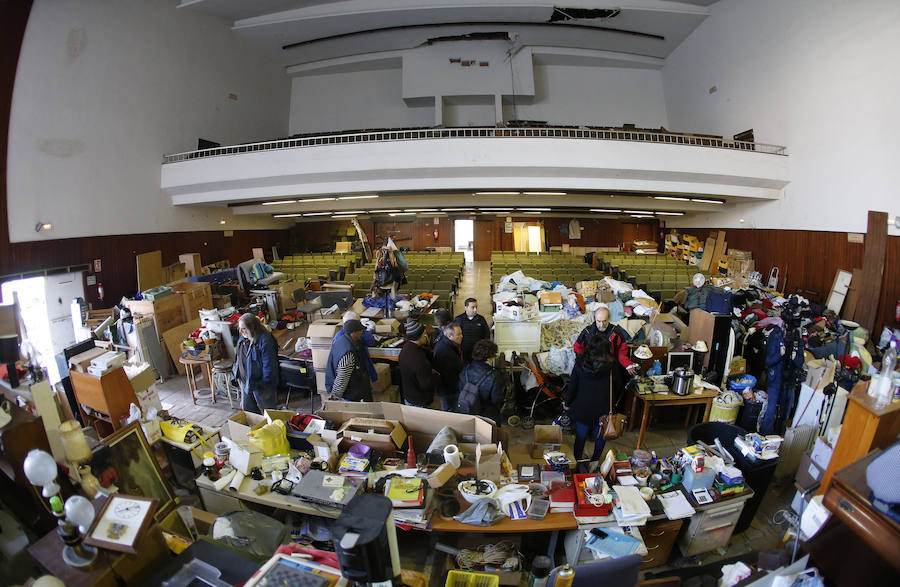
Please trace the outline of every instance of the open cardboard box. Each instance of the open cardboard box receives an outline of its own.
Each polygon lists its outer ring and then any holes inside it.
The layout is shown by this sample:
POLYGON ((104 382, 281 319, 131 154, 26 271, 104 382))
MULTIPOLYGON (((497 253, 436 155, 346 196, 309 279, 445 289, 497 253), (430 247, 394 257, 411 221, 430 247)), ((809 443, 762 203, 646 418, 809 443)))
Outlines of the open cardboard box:
POLYGON ((226 421, 222 431, 225 436, 236 442, 245 441, 248 433, 257 427, 268 422, 265 416, 251 412, 242 411, 233 415, 226 421))
POLYGON ((403 446, 407 438, 407 434, 402 425, 397 421, 373 418, 354 417, 344 422, 338 430, 338 434, 342 437, 341 448, 346 450, 354 444, 361 443, 380 450, 386 454, 391 454, 403 446))

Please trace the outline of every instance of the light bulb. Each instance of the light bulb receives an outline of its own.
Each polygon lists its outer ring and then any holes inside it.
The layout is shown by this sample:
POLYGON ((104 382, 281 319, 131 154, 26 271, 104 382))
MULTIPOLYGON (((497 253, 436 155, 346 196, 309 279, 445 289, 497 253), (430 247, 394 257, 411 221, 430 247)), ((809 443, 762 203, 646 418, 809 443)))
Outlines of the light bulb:
POLYGON ((86 498, 80 495, 76 495, 69 498, 65 504, 65 511, 67 519, 72 523, 78 526, 81 533, 86 534, 90 527, 95 517, 95 511, 91 502, 86 498))
POLYGON ((45 451, 38 449, 32 449, 27 455, 24 461, 23 468, 26 476, 33 485, 43 486, 53 481, 57 475, 57 465, 52 456, 45 451))

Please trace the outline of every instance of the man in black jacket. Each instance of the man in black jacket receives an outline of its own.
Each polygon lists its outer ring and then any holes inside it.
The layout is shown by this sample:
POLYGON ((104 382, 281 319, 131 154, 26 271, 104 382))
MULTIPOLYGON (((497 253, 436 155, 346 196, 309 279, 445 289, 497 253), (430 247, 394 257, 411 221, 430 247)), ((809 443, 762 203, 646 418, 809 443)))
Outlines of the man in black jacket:
POLYGON ((452 323, 445 326, 442 331, 442 335, 438 340, 434 349, 434 366, 440 376, 437 392, 441 402, 441 410, 451 412, 456 411, 459 375, 463 367, 463 358, 460 343, 462 339, 461 327, 457 324, 452 323))
POLYGON ((411 319, 406 322, 406 340, 398 358, 403 397, 406 404, 421 407, 430 407, 434 397, 434 392, 438 382, 437 372, 433 370, 425 346, 427 339, 424 326, 411 319))
POLYGON ((459 325, 462 331, 462 341, 461 345, 465 363, 472 361, 472 349, 479 340, 491 340, 491 330, 485 318, 477 313, 477 300, 474 298, 469 298, 465 300, 465 312, 456 316, 453 322, 459 325))

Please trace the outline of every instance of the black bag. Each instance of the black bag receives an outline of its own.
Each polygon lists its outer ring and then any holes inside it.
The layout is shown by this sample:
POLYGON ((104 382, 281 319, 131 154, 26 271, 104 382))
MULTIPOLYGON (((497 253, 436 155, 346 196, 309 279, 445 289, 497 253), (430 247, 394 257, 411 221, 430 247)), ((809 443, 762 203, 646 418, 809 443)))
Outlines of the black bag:
POLYGON ((465 414, 476 415, 481 412, 481 398, 479 390, 481 383, 490 375, 490 371, 486 372, 474 385, 469 379, 469 372, 467 368, 465 378, 466 382, 462 388, 459 395, 457 409, 458 413, 465 414))
POLYGON ((388 264, 383 264, 375 270, 374 274, 375 286, 384 287, 389 285, 395 281, 393 268, 388 264))

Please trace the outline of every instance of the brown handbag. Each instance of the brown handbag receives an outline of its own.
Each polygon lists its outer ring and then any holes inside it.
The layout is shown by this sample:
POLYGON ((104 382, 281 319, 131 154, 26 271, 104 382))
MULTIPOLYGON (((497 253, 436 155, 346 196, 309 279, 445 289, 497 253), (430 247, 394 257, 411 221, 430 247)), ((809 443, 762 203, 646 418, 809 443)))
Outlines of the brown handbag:
POLYGON ((606 440, 611 440, 616 439, 622 435, 627 419, 624 414, 614 413, 612 397, 613 393, 612 374, 610 371, 610 384, 609 388, 610 404, 610 409, 609 414, 601 416, 599 420, 599 428, 598 437, 602 437, 606 440))

